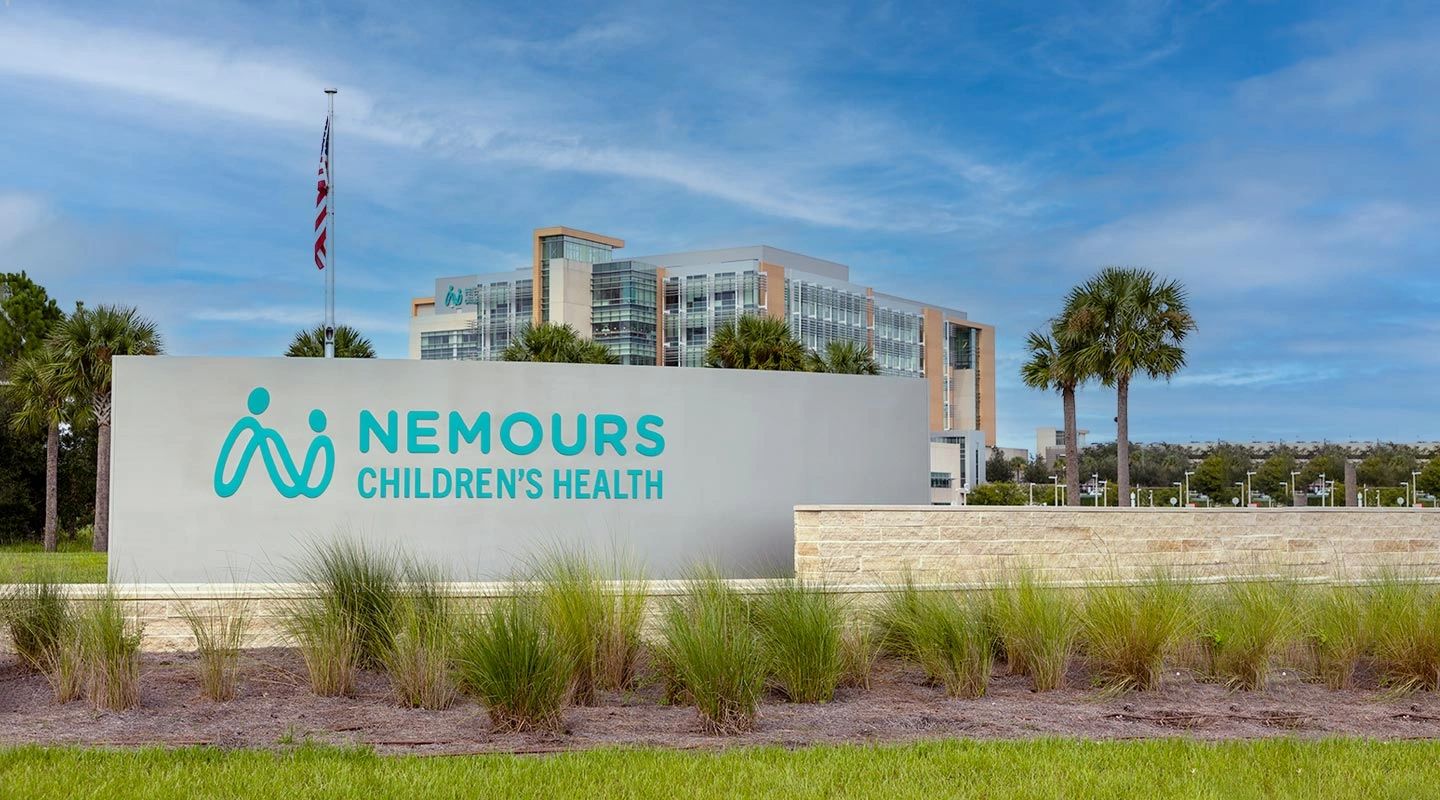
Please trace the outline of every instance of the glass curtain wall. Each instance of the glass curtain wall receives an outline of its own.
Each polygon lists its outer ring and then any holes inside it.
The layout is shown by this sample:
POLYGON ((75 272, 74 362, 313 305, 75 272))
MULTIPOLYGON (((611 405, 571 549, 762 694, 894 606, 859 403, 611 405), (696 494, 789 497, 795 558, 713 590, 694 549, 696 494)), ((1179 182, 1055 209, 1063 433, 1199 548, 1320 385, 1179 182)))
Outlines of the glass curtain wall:
POLYGON ((754 268, 748 269, 667 277, 665 284, 665 366, 704 367, 704 357, 714 331, 733 322, 741 315, 761 315, 767 311, 764 304, 765 276, 754 268))
POLYGON ((785 285, 786 317, 793 335, 809 350, 820 351, 832 341, 849 341, 864 346, 868 344, 868 310, 869 299, 864 292, 801 279, 786 278, 785 285))
POLYGON ((499 360, 505 348, 523 326, 530 323, 533 300, 532 293, 533 279, 525 278, 512 281, 495 281, 464 289, 464 311, 451 315, 458 327, 447 331, 421 332, 421 360, 499 360))
POLYGON ((886 306, 877 298, 875 302, 874 341, 874 354, 883 374, 916 377, 924 376, 923 357, 923 318, 920 313, 886 306))
POLYGON ((657 310, 656 271, 654 266, 632 261, 597 263, 592 271, 592 335, 596 341, 605 345, 620 358, 621 364, 652 365, 656 363, 657 310))

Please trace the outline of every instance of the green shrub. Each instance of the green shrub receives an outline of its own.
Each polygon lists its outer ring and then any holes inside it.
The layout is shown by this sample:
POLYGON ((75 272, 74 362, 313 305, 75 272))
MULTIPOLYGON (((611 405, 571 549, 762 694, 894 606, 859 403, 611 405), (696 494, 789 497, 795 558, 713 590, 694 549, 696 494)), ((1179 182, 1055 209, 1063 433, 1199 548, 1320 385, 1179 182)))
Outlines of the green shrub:
POLYGON ((686 594, 668 604, 662 623, 661 660, 669 671, 679 693, 696 707, 706 730, 717 733, 732 733, 750 729, 753 725, 766 677, 766 660, 764 648, 753 624, 747 602, 712 570, 697 570, 686 580, 686 594))
POLYGON ((238 677, 240 656, 245 643, 252 611, 250 602, 239 599, 216 601, 209 604, 181 603, 179 613, 187 624, 196 642, 198 676, 203 695, 214 702, 227 701, 235 696, 238 677))
POLYGON ((1159 573, 1139 585, 1094 585, 1086 591, 1082 615, 1084 646, 1100 686, 1107 692, 1154 689, 1158 686, 1165 662, 1196 628, 1193 585, 1159 573))
POLYGON ((389 646, 383 657, 383 665, 390 679, 397 701, 404 706, 434 710, 447 708, 453 703, 456 693, 451 664, 456 647, 456 618, 453 599, 449 595, 441 571, 412 563, 408 568, 404 594, 391 616, 391 629, 386 636, 389 646))
POLYGON ((1354 673, 1358 664, 1370 647, 1370 627, 1364 595, 1354 587, 1316 587, 1312 594, 1305 618, 1305 639, 1314 658, 1318 676, 1330 689, 1343 689, 1352 687, 1354 673))
POLYGON ((1282 580, 1246 580, 1228 583, 1212 595, 1206 638, 1212 674, 1236 688, 1247 690, 1263 690, 1276 657, 1293 643, 1299 626, 1296 612, 1299 606, 1297 587, 1293 582, 1282 580))
POLYGON ((556 547, 547 551, 537 561, 533 576, 539 587, 539 598, 549 624, 559 639, 571 663, 574 703, 587 706, 595 702, 597 689, 627 689, 633 681, 640 646, 645 598, 643 581, 637 577, 638 571, 618 559, 608 569, 583 550, 556 547))
POLYGON ((389 638, 394 628, 394 616, 400 601, 403 570, 400 558, 393 550, 378 548, 359 540, 337 538, 314 545, 298 565, 299 580, 308 585, 311 594, 330 608, 325 612, 337 615, 353 637, 359 668, 383 667, 384 654, 391 648, 389 638))
POLYGON ((72 611, 70 599, 64 585, 42 577, 32 582, 17 584, 3 599, 3 619, 8 628, 15 651, 25 665, 38 671, 49 671, 72 625, 72 611))
POLYGON ((142 627, 128 614, 123 602, 111 591, 107 590, 96 598, 83 604, 78 616, 79 650, 84 677, 85 692, 94 707, 101 710, 125 710, 138 706, 139 650, 142 627))
POLYGON ((1041 585, 1031 571, 1025 570, 1008 579, 1005 584, 995 590, 991 611, 996 633, 1002 644, 1012 673, 1030 675, 1035 691, 1046 691, 1064 687, 1069 663, 1074 654, 1081 630, 1081 621, 1072 597, 1064 589, 1041 585))
POLYGON ((994 648, 988 620, 989 606, 979 594, 967 593, 963 596, 951 591, 921 591, 908 576, 900 585, 891 589, 873 615, 881 646, 886 652, 918 664, 932 683, 943 686, 948 694, 959 697, 979 697, 985 695, 993 666, 994 648))
POLYGON ((1369 620, 1376 663, 1385 684, 1398 691, 1440 688, 1440 595, 1435 586, 1392 573, 1384 576, 1371 591, 1369 620))
POLYGON ((551 730, 560 728, 563 708, 570 693, 571 663, 563 643, 546 627, 544 610, 538 599, 517 588, 515 595, 496 600, 461 636, 456 659, 461 688, 472 694, 484 705, 495 729, 502 731, 551 730))
POLYGON ((780 692, 790 701, 803 703, 826 702, 832 699, 845 668, 842 644, 843 608, 837 596, 821 587, 792 580, 759 596, 754 603, 754 618, 766 652, 771 678, 780 692))

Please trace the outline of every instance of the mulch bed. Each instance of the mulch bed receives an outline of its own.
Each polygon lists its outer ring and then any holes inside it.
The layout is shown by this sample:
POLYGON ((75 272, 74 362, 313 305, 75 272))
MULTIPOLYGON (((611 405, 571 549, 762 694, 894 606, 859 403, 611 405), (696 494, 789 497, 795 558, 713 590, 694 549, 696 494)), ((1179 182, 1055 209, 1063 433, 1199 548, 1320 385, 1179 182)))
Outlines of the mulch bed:
POLYGON ((1037 695, 1026 678, 996 673, 986 697, 974 700, 948 699, 940 689, 926 685, 919 671, 901 662, 880 661, 870 690, 842 689, 833 703, 799 706, 770 697, 761 708, 755 731, 735 736, 705 735, 692 708, 662 705, 659 686, 643 686, 631 693, 605 693, 599 706, 566 709, 563 733, 494 734, 482 708, 468 698, 439 713, 396 707, 383 674, 363 673, 353 698, 320 698, 310 693, 298 653, 283 649, 248 650, 238 698, 223 704, 201 699, 193 654, 147 654, 143 657, 140 708, 124 712, 96 712, 84 701, 55 705, 44 677, 24 671, 12 656, 0 656, 0 745, 57 744, 130 747, 152 745, 168 746, 273 747, 304 741, 371 746, 385 753, 442 754, 493 752, 548 752, 618 745, 688 749, 748 745, 896 742, 943 738, 1011 739, 1054 736, 1117 739, 1184 736, 1203 740, 1291 737, 1359 736, 1385 739, 1440 738, 1440 694, 1428 692, 1399 696, 1379 689, 1371 675, 1362 675, 1358 689, 1333 692, 1290 673, 1278 673, 1265 692, 1237 692, 1172 671, 1160 690, 1109 697, 1092 690, 1083 667, 1071 671, 1072 688, 1037 695))

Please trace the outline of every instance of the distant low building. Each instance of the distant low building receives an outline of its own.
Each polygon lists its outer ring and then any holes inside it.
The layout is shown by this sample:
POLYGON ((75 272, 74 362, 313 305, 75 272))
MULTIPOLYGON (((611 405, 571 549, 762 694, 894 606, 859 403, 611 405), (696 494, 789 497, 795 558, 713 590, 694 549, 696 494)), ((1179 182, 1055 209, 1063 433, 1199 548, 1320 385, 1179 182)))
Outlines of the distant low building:
POLYGON ((998 453, 1001 457, 1007 461, 1011 461, 1017 458, 1022 460, 1028 463, 1030 459, 1029 452, 1026 448, 1004 447, 995 447, 991 449, 992 453, 998 453))
MULTIPOLYGON (((1063 456, 1065 452, 1065 432, 1064 428, 1044 427, 1036 427, 1036 446, 1035 451, 1036 457, 1044 460, 1047 465, 1053 465, 1057 456, 1063 456)), ((1078 448, 1082 450, 1088 445, 1086 441, 1089 431, 1085 429, 1078 429, 1077 434, 1078 448)))
POLYGON ((930 473, 931 502, 935 505, 964 505, 966 493, 973 487, 985 482, 984 466, 985 454, 985 434, 979 430, 965 431, 950 430, 932 432, 930 444, 930 473))

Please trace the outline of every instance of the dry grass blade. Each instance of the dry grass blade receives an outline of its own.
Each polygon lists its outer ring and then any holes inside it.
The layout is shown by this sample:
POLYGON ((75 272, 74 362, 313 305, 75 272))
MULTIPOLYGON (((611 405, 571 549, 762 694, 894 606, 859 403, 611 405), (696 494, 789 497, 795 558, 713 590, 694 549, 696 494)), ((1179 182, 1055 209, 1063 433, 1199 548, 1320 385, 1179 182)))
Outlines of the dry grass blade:
POLYGON ((198 658, 197 669, 203 696, 218 703, 229 700, 236 696, 240 658, 247 639, 253 611, 252 603, 246 599, 232 598, 207 603, 185 602, 180 605, 179 612, 187 624, 195 641, 198 658))
POLYGON ((118 711, 135 707, 139 701, 139 647, 141 639, 141 626, 124 604, 112 591, 108 590, 84 603, 78 616, 79 649, 84 677, 86 695, 96 709, 118 711))

